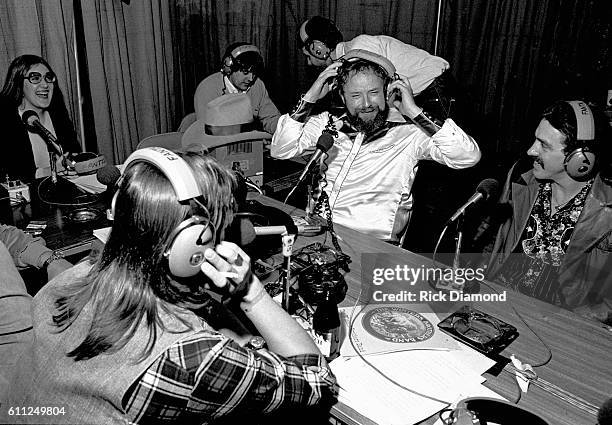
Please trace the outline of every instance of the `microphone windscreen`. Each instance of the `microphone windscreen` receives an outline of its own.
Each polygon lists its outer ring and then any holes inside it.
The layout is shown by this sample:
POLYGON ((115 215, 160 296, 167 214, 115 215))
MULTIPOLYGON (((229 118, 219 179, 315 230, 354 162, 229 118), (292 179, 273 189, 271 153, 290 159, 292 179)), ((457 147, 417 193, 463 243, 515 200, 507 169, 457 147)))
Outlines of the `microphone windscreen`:
POLYGON ((226 236, 226 240, 233 242, 240 246, 244 246, 249 244, 253 242, 256 237, 256 233, 254 227, 252 223, 248 218, 244 217, 237 217, 236 219, 238 223, 234 222, 232 225, 232 229, 229 229, 228 235, 226 236))
POLYGON ((600 408, 597 417, 598 421, 598 425, 612 425, 612 398, 607 399, 600 408))
POLYGON ((112 165, 107 165, 100 169, 96 173, 96 177, 98 182, 109 187, 114 186, 121 176, 121 172, 116 166, 112 165))
POLYGON ((488 178, 480 182, 477 187, 476 191, 482 194, 485 200, 489 200, 489 199, 497 197, 499 190, 499 183, 496 179, 488 178))
POLYGON ((333 137, 329 132, 325 131, 323 131, 317 142, 316 148, 322 150, 320 151, 326 152, 330 149, 334 142, 334 138, 333 137))
POLYGON ((23 123, 27 126, 31 126, 35 120, 39 120, 39 116, 38 115, 35 111, 31 110, 26 110, 22 115, 22 119, 23 123))

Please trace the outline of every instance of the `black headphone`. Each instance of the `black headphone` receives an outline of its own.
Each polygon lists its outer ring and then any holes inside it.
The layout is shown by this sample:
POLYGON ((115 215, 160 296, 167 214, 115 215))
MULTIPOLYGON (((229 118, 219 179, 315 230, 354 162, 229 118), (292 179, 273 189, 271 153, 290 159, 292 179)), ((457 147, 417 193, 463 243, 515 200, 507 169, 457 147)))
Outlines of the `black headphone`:
POLYGON ((302 42, 310 54, 316 58, 321 60, 325 60, 330 57, 331 53, 331 49, 323 42, 319 40, 314 40, 309 37, 306 30, 306 26, 310 20, 306 20, 301 26, 299 31, 299 35, 302 42))
MULTIPOLYGON (((205 260, 204 251, 211 244, 201 242, 214 239, 216 231, 211 226, 209 217, 204 217, 195 213, 196 208, 207 210, 203 203, 198 198, 203 197, 196 179, 188 163, 173 152, 162 147, 150 147, 135 151, 127 159, 124 166, 124 173, 127 168, 137 162, 144 162, 152 165, 162 172, 172 185, 179 202, 183 203, 188 201, 192 211, 192 215, 177 226, 171 234, 164 250, 164 257, 167 261, 169 272, 173 275, 179 277, 188 277, 196 275, 200 270, 201 265, 205 260)), ((111 216, 114 216, 118 190, 112 199, 111 208, 111 216)))
MULTIPOLYGON (((583 181, 589 178, 593 172, 596 164, 596 155, 592 148, 586 144, 581 147, 575 149, 566 155, 564 161, 564 169, 571 178, 578 181, 583 181)), ((576 137, 577 141, 592 142, 595 138, 595 125, 592 111, 586 103, 582 101, 566 101, 572 108, 576 117, 577 128, 576 137)))
POLYGON ((228 76, 233 72, 232 67, 236 66, 235 65, 236 58, 240 55, 247 52, 255 52, 261 56, 260 50, 254 45, 248 44, 238 46, 232 50, 229 54, 224 57, 221 70, 224 75, 228 76))

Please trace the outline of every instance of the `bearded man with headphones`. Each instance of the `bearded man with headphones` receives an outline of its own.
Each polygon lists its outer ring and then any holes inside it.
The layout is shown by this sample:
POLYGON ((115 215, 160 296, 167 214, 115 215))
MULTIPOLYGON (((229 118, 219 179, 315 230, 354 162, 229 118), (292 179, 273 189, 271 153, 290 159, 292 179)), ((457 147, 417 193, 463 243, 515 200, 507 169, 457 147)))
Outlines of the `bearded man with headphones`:
POLYGON ((446 60, 431 54, 426 51, 386 35, 372 35, 362 34, 348 41, 343 41, 343 35, 332 20, 319 16, 314 16, 302 23, 298 32, 298 41, 307 60, 307 65, 322 69, 326 67, 349 51, 358 49, 372 52, 384 57, 390 61, 396 69, 397 75, 403 80, 409 82, 415 97, 415 102, 437 118, 441 120, 451 117, 457 121, 456 115, 461 111, 456 104, 457 98, 456 83, 448 70, 450 66, 446 60))
POLYGON ((499 229, 488 268, 488 277, 521 292, 612 325, 612 217, 612 190, 601 170, 608 167, 610 161, 605 144, 610 143, 609 130, 604 120, 583 100, 558 101, 545 110, 535 132, 535 141, 527 152, 532 161, 532 170, 518 176, 516 163, 510 172, 500 202, 512 206, 512 215, 499 229))
MULTIPOLYGON (((298 33, 298 41, 310 67, 324 68, 351 50, 357 49, 372 52, 384 57, 392 63, 399 78, 411 85, 415 103, 441 122, 451 117, 464 131, 477 140, 486 136, 483 132, 482 120, 476 112, 472 102, 452 75, 448 61, 429 52, 390 36, 361 34, 349 40, 343 40, 342 34, 334 22, 322 16, 314 16, 302 23, 298 33)), ((412 188, 412 196, 417 204, 406 237, 404 247, 416 252, 431 253, 436 245, 437 236, 444 226, 447 217, 453 213, 471 193, 466 188, 473 186, 475 176, 472 170, 459 170, 450 168, 433 161, 421 161, 412 188)), ((337 105, 342 105, 333 92, 317 104, 318 110, 336 111, 337 105)), ((442 240, 441 248, 445 246, 446 240, 442 240)))
POLYGON ((263 81, 259 78, 264 70, 264 62, 259 48, 252 44, 241 42, 237 42, 228 46, 223 56, 220 71, 212 74, 198 84, 194 98, 194 106, 197 119, 205 119, 206 107, 210 101, 228 93, 243 93, 250 97, 253 113, 253 118, 260 123, 264 131, 273 135, 280 113, 270 97, 263 81))
POLYGON ((236 185, 234 174, 211 157, 194 154, 177 154, 162 148, 147 148, 136 151, 128 158, 112 204, 113 226, 108 240, 99 258, 81 263, 56 277, 37 293, 32 306, 33 349, 22 354, 10 387, 9 400, 0 400, 0 423, 32 422, 40 423, 42 416, 16 416, 9 411, 10 406, 56 406, 47 415, 47 422, 100 424, 119 423, 208 423, 225 416, 257 413, 334 401, 335 379, 325 359, 303 328, 269 296, 259 279, 251 273, 250 258, 236 245, 222 240, 235 210, 234 192, 236 185), (228 321, 219 323, 218 310, 209 293, 211 289, 231 299, 262 336, 252 337, 228 321))
POLYGON ((314 148, 325 132, 333 137, 334 143, 323 158, 317 201, 328 203, 324 209, 331 212, 333 221, 377 238, 397 244, 407 228, 412 210, 411 190, 415 175, 415 166, 419 160, 432 160, 455 169, 471 167, 480 160, 480 150, 475 141, 450 119, 441 122, 433 118, 415 103, 410 83, 398 78, 393 64, 385 58, 369 51, 353 50, 323 70, 292 113, 281 116, 271 144, 271 156, 282 159, 292 158, 314 148), (316 103, 328 94, 332 89, 337 90, 344 106, 339 115, 327 112, 311 115, 316 103))

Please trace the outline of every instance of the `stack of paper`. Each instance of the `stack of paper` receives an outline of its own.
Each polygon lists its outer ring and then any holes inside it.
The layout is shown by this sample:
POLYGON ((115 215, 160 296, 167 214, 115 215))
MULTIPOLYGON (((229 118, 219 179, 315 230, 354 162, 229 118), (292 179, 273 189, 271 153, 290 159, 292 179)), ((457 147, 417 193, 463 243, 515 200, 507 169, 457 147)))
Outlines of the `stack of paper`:
MULTIPOLYGON (((341 351, 342 356, 331 363, 331 368, 336 375, 340 386, 339 401, 379 424, 412 424, 423 420, 463 398, 475 395, 492 396, 491 391, 481 385, 485 380, 481 375, 495 363, 489 358, 455 341, 437 328, 439 320, 433 312, 423 312, 423 305, 419 306, 419 313, 414 312, 409 305, 375 305, 357 308, 353 318, 352 339, 353 345, 345 335, 341 351)), ((340 309, 344 326, 348 324, 352 308, 340 309)))

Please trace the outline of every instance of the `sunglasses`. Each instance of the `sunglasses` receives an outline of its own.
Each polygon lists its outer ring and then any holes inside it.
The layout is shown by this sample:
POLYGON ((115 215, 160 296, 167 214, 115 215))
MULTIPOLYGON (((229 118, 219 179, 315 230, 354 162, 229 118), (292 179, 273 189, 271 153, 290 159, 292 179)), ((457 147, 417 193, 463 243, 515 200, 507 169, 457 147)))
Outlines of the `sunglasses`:
MULTIPOLYGON (((36 72, 32 72, 27 75, 23 78, 34 84, 38 84, 42 81, 43 77, 42 73, 36 72)), ((48 83, 54 83, 58 80, 57 79, 56 75, 52 72, 47 72, 44 76, 44 80, 48 83)))

